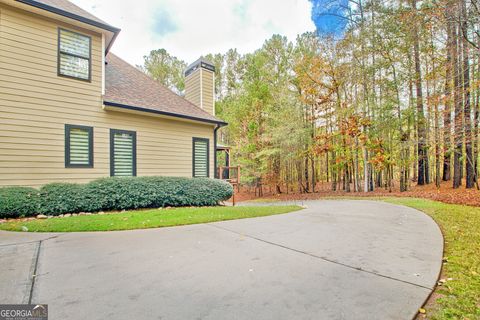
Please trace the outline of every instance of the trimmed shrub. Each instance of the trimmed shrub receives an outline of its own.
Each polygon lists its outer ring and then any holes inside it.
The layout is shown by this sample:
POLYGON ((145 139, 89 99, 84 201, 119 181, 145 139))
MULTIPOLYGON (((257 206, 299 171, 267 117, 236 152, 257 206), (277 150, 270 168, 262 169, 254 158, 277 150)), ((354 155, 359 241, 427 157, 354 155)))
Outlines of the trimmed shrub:
POLYGON ((147 208, 152 207, 153 198, 151 197, 152 189, 143 177, 112 177, 95 180, 89 183, 85 187, 84 193, 85 203, 85 211, 96 211, 121 210, 143 208, 147 208))
POLYGON ((0 189, 0 218, 16 218, 20 217, 33 216, 39 213, 39 193, 37 189, 26 187, 5 187, 0 189))
POLYGON ((50 183, 40 188, 40 213, 48 215, 56 215, 68 213, 82 212, 85 204, 83 190, 85 185, 69 183, 50 183))
POLYGON ((112 210, 123 210, 143 208, 153 208, 169 206, 213 206, 230 198, 233 194, 233 188, 229 183, 219 180, 204 178, 157 177, 111 177, 95 180, 84 185, 67 183, 53 183, 45 185, 38 191, 32 188, 0 188, 0 217, 7 217, 30 216, 40 213, 48 215, 57 215, 66 213, 107 211, 112 210))
POLYGON ((189 183, 184 184, 180 183, 176 189, 177 192, 172 194, 172 198, 174 202, 166 204, 172 206, 182 205, 203 206, 212 206, 218 204, 219 198, 222 201, 229 199, 233 194, 233 187, 228 183, 221 180, 214 180, 206 178, 197 178, 195 179, 190 179, 189 183))
POLYGON ((127 178, 113 177, 96 180, 86 185, 84 195, 87 209, 84 211, 117 210, 121 210, 141 208, 149 208, 171 206, 198 206, 217 205, 219 201, 223 201, 229 199, 233 194, 233 190, 230 184, 220 180, 196 178, 166 177, 135 177, 127 178))

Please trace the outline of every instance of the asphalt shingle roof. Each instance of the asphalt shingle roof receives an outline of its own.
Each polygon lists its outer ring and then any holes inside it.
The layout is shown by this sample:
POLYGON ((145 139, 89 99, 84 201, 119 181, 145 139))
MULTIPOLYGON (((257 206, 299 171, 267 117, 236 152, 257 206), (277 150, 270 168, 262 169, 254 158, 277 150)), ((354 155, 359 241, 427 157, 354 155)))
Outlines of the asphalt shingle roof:
POLYGON ((106 68, 106 92, 104 97, 104 101, 107 105, 110 103, 142 109, 141 111, 149 111, 162 114, 190 118, 196 120, 217 123, 224 123, 223 121, 210 114, 152 79, 144 73, 113 54, 109 53, 106 59, 107 63, 106 68))
POLYGON ((112 26, 88 12, 79 7, 71 2, 67 0, 17 0, 18 2, 22 2, 30 5, 42 7, 47 6, 67 13, 72 14, 84 19, 87 19, 96 23, 103 25, 112 29, 118 29, 112 26))

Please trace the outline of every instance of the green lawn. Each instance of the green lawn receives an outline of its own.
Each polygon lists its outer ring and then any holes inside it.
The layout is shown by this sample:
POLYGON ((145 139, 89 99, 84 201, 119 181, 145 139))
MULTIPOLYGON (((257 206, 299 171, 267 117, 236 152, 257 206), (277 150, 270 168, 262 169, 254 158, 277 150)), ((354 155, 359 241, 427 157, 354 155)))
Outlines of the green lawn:
POLYGON ((130 211, 115 214, 99 215, 89 215, 64 218, 55 218, 42 220, 20 221, 12 221, 0 225, 0 230, 17 231, 22 231, 22 227, 26 227, 31 232, 67 232, 100 231, 126 230, 164 227, 193 224, 246 218, 257 217, 279 214, 296 211, 302 209, 300 206, 276 206, 268 207, 264 206, 262 207, 213 207, 191 208, 178 208, 130 211))

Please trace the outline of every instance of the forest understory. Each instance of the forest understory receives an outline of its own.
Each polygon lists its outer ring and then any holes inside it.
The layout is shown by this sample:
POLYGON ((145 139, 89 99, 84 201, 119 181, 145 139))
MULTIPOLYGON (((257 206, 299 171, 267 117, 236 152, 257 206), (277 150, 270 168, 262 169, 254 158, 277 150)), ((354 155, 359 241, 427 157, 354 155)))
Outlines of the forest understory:
POLYGON ((407 197, 428 199, 450 204, 459 204, 480 207, 480 191, 476 189, 465 189, 463 180, 463 186, 454 189, 450 180, 442 183, 438 189, 435 184, 419 186, 413 184, 408 191, 400 192, 400 186, 394 184, 391 189, 384 187, 377 188, 373 191, 369 192, 347 192, 342 190, 334 191, 331 190, 331 183, 320 183, 316 185, 315 192, 303 193, 295 192, 295 190, 285 190, 281 193, 277 193, 274 187, 268 186, 262 186, 262 193, 264 194, 259 196, 254 187, 241 187, 240 192, 236 192, 236 201, 268 201, 275 200, 280 201, 303 200, 314 200, 333 197, 374 197, 378 196, 399 197, 407 197))

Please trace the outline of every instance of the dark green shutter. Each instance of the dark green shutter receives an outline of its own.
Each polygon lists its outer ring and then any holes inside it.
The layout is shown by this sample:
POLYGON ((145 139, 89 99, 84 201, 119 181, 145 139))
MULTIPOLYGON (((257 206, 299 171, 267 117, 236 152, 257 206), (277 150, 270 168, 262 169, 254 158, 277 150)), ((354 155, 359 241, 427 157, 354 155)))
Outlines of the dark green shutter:
POLYGON ((114 176, 136 176, 136 162, 135 141, 135 137, 134 133, 114 130, 112 132, 112 142, 113 146, 112 149, 113 153, 112 158, 112 163, 113 167, 112 174, 114 176))
POLYGON ((209 139, 193 138, 193 177, 209 177, 209 139))

